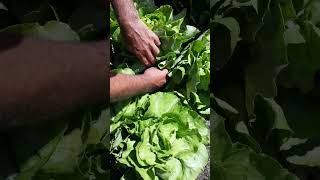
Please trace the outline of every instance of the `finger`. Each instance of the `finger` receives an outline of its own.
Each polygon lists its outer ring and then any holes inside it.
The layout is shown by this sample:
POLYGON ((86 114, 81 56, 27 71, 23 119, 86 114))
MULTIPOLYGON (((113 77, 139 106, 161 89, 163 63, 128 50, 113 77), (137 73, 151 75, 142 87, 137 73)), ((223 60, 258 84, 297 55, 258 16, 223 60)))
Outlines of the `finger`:
POLYGON ((167 69, 163 69, 162 72, 166 74, 168 74, 168 70, 167 69))
POLYGON ((151 44, 151 46, 152 52, 155 57, 160 53, 160 50, 155 44, 151 44))
POLYGON ((161 71, 163 72, 165 77, 165 81, 167 82, 169 78, 168 76, 168 72, 169 73, 167 69, 165 69, 161 71))
POLYGON ((147 61, 148 60, 150 64, 154 65, 155 63, 155 58, 152 53, 151 50, 148 50, 145 52, 146 56, 147 61))
POLYGON ((148 60, 144 57, 142 57, 138 59, 141 59, 142 62, 145 66, 150 67, 151 65, 148 60))
POLYGON ((161 42, 159 38, 155 33, 154 35, 154 40, 155 44, 159 47, 161 44, 161 42))

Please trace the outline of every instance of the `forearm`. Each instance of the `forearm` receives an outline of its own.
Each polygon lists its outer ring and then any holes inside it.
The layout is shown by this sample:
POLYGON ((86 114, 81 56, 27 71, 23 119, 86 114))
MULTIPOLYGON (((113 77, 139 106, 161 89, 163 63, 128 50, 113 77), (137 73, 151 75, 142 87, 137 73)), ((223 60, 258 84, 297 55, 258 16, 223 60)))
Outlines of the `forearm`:
POLYGON ((113 0, 112 3, 114 9, 117 16, 118 21, 121 27, 125 27, 129 25, 132 22, 139 20, 139 17, 133 2, 132 0, 113 0))
POLYGON ((134 75, 116 74, 116 75, 110 78, 110 98, 111 102, 119 101, 122 100, 138 95, 146 93, 151 91, 150 85, 147 81, 143 76, 144 75, 134 75))
MULTIPOLYGON (((36 40, 29 38, 23 38, 16 44, 11 46, 0 38, 0 100, 0 127, 19 124, 23 124, 27 121, 33 121, 47 119, 67 113, 83 107, 107 103, 108 96, 107 92, 108 86, 107 80, 108 64, 106 58, 108 54, 107 50, 96 50, 96 45, 90 44, 67 43, 36 40)), ((104 44, 103 49, 109 49, 104 44)))

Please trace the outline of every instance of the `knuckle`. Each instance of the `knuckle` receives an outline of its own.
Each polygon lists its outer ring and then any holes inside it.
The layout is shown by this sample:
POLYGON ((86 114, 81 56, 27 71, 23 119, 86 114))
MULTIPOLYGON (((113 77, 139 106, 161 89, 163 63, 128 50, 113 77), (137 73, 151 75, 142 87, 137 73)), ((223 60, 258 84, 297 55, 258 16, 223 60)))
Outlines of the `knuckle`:
POLYGON ((153 41, 149 41, 148 45, 150 47, 148 48, 153 48, 153 47, 155 43, 153 41))

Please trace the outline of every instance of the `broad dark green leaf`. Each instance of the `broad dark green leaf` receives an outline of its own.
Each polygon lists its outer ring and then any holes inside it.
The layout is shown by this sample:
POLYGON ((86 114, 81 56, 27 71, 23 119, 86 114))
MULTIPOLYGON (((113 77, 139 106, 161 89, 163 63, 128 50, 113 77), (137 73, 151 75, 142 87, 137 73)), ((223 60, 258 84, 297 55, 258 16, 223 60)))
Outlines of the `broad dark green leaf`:
POLYGON ((211 142, 210 140, 211 152, 212 156, 211 161, 215 164, 210 168, 214 168, 214 166, 219 166, 219 163, 222 163, 228 156, 231 152, 232 150, 232 142, 230 138, 225 129, 224 122, 225 119, 214 112, 212 112, 211 115, 210 119, 211 123, 211 136, 210 134, 211 142))
POLYGON ((269 179, 290 180, 299 180, 296 176, 290 173, 280 165, 277 161, 263 154, 255 152, 248 147, 240 144, 232 144, 232 143, 225 129, 224 123, 224 119, 216 114, 212 114, 213 121, 212 138, 213 145, 211 151, 212 155, 216 154, 218 157, 211 159, 212 163, 211 165, 212 177, 217 180, 230 180, 237 179, 246 180, 250 179, 259 180, 269 179), (218 116, 217 119, 213 116, 218 116), (219 141, 216 143, 213 141, 219 141))
POLYGON ((277 97, 277 101, 281 106, 288 123, 291 128, 295 133, 295 138, 306 138, 313 137, 319 135, 320 121, 319 123, 320 111, 319 113, 320 104, 319 98, 313 98, 315 97, 305 95, 301 93, 296 89, 281 89, 279 96, 277 97))
POLYGON ((298 165, 303 165, 313 167, 320 167, 320 147, 317 147, 307 152, 303 155, 294 155, 287 158, 287 160, 291 163, 298 165))
POLYGON ((260 127, 255 127, 255 129, 260 135, 264 135, 263 134, 267 137, 271 135, 272 131, 277 130, 285 131, 285 132, 290 134, 293 133, 287 122, 286 118, 283 111, 281 107, 274 99, 268 98, 264 98, 260 96, 256 97, 255 107, 256 121, 255 123, 260 127))
POLYGON ((40 171, 54 173, 70 173, 74 172, 77 167, 78 164, 80 159, 80 153, 84 150, 82 149, 83 145, 81 138, 81 133, 80 129, 75 129, 69 134, 65 135, 61 141, 60 141, 56 147, 54 152, 50 157, 43 167, 41 167, 40 171))
POLYGON ((266 14, 264 18, 264 24, 258 33, 256 39, 256 43, 252 47, 252 54, 251 61, 246 69, 245 82, 246 80, 246 107, 248 112, 251 117, 255 114, 253 112, 254 106, 254 100, 257 94, 260 94, 266 97, 271 98, 275 97, 277 93, 277 90, 275 81, 278 74, 287 64, 287 52, 284 37, 283 35, 285 30, 284 27, 284 23, 280 8, 280 5, 274 2, 270 6, 270 10, 266 14))
POLYGON ((42 38, 51 40, 64 41, 79 41, 80 39, 78 35, 66 24, 61 22, 55 21, 49 21, 43 26, 37 23, 33 23, 19 24, 11 26, 1 30, 0 32, 4 32, 15 33, 24 35, 37 38, 42 38))
POLYGON ((63 137, 63 134, 65 130, 63 130, 60 134, 53 139, 46 145, 43 148, 38 151, 38 154, 33 156, 28 159, 26 163, 23 164, 21 168, 21 172, 15 177, 15 180, 31 180, 36 174, 46 163, 50 158, 54 152, 55 152, 56 148, 61 141, 63 137))
POLYGON ((288 44, 288 54, 289 64, 280 74, 279 79, 279 83, 284 86, 290 88, 298 88, 305 93, 309 92, 313 89, 314 85, 314 79, 316 74, 320 69, 320 63, 319 59, 320 55, 320 29, 315 26, 315 25, 308 21, 301 27, 301 32, 306 42, 297 44, 292 42, 302 38, 298 36, 292 37, 293 39, 288 40, 288 43, 290 42, 293 44, 288 44))
POLYGON ((288 150, 292 148, 294 146, 305 143, 305 141, 306 143, 308 139, 291 138, 290 138, 287 140, 281 145, 280 150, 288 150))
POLYGON ((294 8, 292 0, 280 0, 280 3, 283 16, 285 20, 285 21, 292 20, 296 18, 296 12, 294 8))
POLYGON ((312 19, 310 19, 313 24, 319 27, 320 27, 320 2, 316 0, 313 0, 311 7, 310 5, 311 18, 312 19))
POLYGON ((216 19, 211 22, 213 22, 213 26, 214 28, 212 29, 213 33, 213 39, 214 51, 213 55, 214 59, 213 63, 215 68, 219 69, 228 62, 228 61, 232 55, 237 44, 237 43, 240 39, 239 34, 240 36, 240 28, 238 23, 235 18, 229 17, 225 17, 227 18, 216 19))
MULTIPOLYGON (((300 31, 300 26, 292 21, 288 21, 287 24, 287 28, 284 35, 285 37, 285 41, 287 45, 287 46, 293 44, 304 44, 306 42, 303 36, 300 31)), ((289 51, 289 55, 290 57, 290 53, 289 51)))

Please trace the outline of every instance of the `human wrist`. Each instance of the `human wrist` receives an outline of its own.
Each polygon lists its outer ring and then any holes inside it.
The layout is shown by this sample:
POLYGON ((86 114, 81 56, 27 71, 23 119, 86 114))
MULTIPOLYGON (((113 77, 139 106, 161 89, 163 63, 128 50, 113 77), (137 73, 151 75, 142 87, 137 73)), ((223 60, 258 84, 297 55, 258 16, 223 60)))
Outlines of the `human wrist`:
POLYGON ((119 19, 119 22, 121 22, 120 25, 121 28, 125 31, 131 30, 135 28, 135 27, 139 22, 140 20, 138 16, 132 15, 132 16, 124 18, 122 19, 124 20, 119 19))
POLYGON ((151 92, 155 89, 152 77, 149 76, 144 74, 141 74, 140 76, 139 74, 140 82, 143 82, 144 86, 145 93, 147 93, 151 92))

